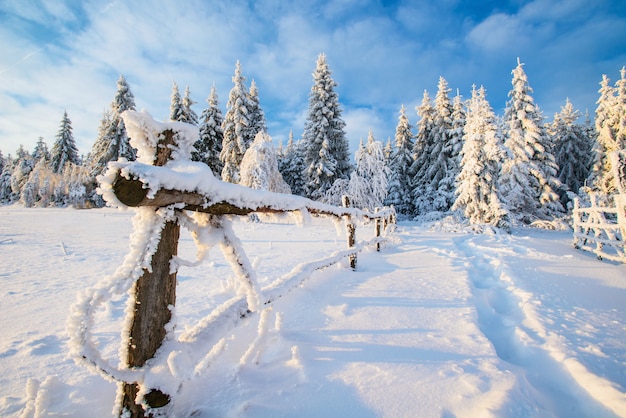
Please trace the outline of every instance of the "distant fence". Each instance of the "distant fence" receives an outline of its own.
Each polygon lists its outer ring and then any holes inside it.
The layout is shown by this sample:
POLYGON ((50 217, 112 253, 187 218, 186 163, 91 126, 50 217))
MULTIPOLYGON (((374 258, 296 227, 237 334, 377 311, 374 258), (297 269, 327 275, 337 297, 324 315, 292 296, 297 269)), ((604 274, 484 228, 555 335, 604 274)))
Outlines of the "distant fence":
POLYGON ((626 248, 625 244, 626 232, 626 195, 621 194, 615 195, 614 206, 608 206, 602 202, 600 195, 594 194, 590 196, 590 207, 580 207, 579 199, 575 199, 575 206, 573 210, 574 248, 594 252, 599 259, 604 259, 626 263, 626 248))

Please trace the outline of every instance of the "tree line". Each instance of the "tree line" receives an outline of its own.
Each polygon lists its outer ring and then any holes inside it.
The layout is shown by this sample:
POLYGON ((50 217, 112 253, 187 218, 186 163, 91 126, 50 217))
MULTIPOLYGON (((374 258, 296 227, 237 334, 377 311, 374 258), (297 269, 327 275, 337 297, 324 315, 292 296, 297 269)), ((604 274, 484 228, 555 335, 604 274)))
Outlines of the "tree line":
MULTIPOLYGON (((360 143, 352 164, 335 81, 324 54, 319 54, 314 72, 306 121, 301 137, 296 140, 291 132, 286 146, 273 147, 254 79, 248 86, 237 61, 225 113, 221 111, 215 86, 211 90, 206 107, 199 116, 194 112, 188 86, 181 97, 177 83, 173 82, 169 119, 198 126, 198 137, 192 159, 205 164, 222 180, 264 190, 296 194, 338 205, 342 195, 350 195, 353 205, 367 209, 393 204, 400 216, 409 219, 440 216, 452 212, 461 213, 471 224, 486 224, 506 228, 512 224, 548 221, 566 215, 575 196, 594 191, 608 195, 614 193, 616 187, 609 156, 612 151, 626 148, 626 69, 621 69, 621 78, 612 87, 607 76, 603 76, 593 124, 589 115, 580 123, 581 114, 568 99, 550 123, 546 121, 534 98, 521 61, 512 72, 512 86, 503 116, 496 116, 487 99, 485 88, 473 86, 470 99, 465 100, 458 94, 451 99, 447 81, 440 77, 434 100, 426 90, 416 111, 419 118, 415 126, 410 124, 406 108, 402 105, 393 142, 390 137, 384 146, 370 132, 366 141, 360 143)), ((134 160, 137 152, 130 146, 122 116, 123 111, 135 109, 134 97, 124 77, 120 76, 113 101, 102 117, 95 142, 86 158, 78 155, 69 117, 65 111, 51 151, 40 137, 32 154, 20 146, 14 157, 0 155, 0 202, 44 207, 54 206, 99 207, 105 205, 97 191, 97 176, 104 172, 108 162, 122 158, 134 160)))

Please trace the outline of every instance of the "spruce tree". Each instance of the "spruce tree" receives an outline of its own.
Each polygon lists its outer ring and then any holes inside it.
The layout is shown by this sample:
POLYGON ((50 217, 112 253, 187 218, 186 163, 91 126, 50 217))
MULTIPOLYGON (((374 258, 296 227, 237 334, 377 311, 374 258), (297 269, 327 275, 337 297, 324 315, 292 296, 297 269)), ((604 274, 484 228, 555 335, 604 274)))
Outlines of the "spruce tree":
POLYGON ((453 143, 452 133, 453 129, 452 112, 452 104, 449 97, 450 90, 445 79, 440 76, 438 90, 434 103, 435 116, 433 122, 431 155, 425 181, 429 183, 431 192, 432 210, 445 212, 449 209, 454 201, 454 183, 458 170, 458 150, 453 143))
POLYGON ((565 189, 561 191, 561 200, 563 204, 567 204, 570 200, 567 193, 568 190, 574 193, 578 193, 579 189, 584 186, 586 181, 590 174, 593 162, 592 155, 592 144, 591 140, 588 136, 588 131, 584 125, 574 123, 581 115, 579 111, 575 110, 571 102, 567 98, 565 106, 561 107, 561 112, 554 115, 554 120, 550 129, 555 146, 555 157, 559 170, 557 174, 558 179, 564 185, 565 189))
POLYGON ((173 81, 170 98, 170 115, 169 117, 171 121, 180 121, 184 117, 184 113, 182 101, 177 83, 173 81))
POLYGON ((304 164, 302 140, 295 142, 293 136, 293 132, 290 132, 289 139, 286 147, 283 151, 283 155, 279 160, 279 169, 285 181, 290 187, 292 194, 300 195, 304 195, 304 181, 302 173, 304 172, 304 164))
POLYGON ((265 116, 264 112, 261 107, 258 93, 258 89, 256 83, 252 79, 249 92, 250 106, 250 133, 255 139, 257 133, 262 132, 267 132, 265 116))
POLYGON ((564 211, 556 191, 560 183, 556 177, 558 167, 556 166, 550 137, 544 127, 542 114, 531 95, 532 91, 522 65, 518 59, 518 65, 512 72, 512 89, 509 93, 510 98, 505 109, 504 121, 506 125, 506 138, 505 145, 508 151, 508 155, 503 164, 500 179, 500 188, 503 198, 507 204, 512 218, 525 223, 530 223, 537 219, 548 220, 564 211))
POLYGON ((389 166, 390 173, 389 180, 389 189, 385 204, 389 205, 393 205, 399 215, 409 216, 413 213, 410 170, 413 163, 413 138, 412 127, 409 122, 404 105, 402 105, 395 135, 395 147, 392 152, 390 157, 389 166))
POLYGON ((222 125, 223 121, 223 116, 219 106, 219 102, 215 86, 213 86, 210 94, 207 100, 208 106, 201 114, 201 122, 199 128, 199 137, 197 141, 194 145, 195 149, 192 153, 192 161, 202 161, 209 166, 216 177, 220 177, 223 167, 223 165, 220 159, 220 154, 222 149, 223 135, 222 125))
POLYGON ((345 123, 341 117, 342 112, 335 88, 338 84, 331 78, 331 73, 324 54, 319 54, 316 67, 313 76, 313 84, 309 96, 309 104, 303 136, 304 158, 305 169, 303 175, 305 179, 305 196, 314 199, 321 199, 336 180, 348 178, 351 169, 349 159, 349 145, 345 135, 345 123))
POLYGON ((56 139, 51 152, 51 167, 53 172, 58 174, 62 173, 67 163, 68 164, 78 164, 79 162, 78 152, 73 135, 72 130, 71 121, 68 116, 67 112, 65 110, 56 139))
POLYGON ((460 210, 471 224, 488 224, 499 227, 508 227, 507 211, 498 190, 498 176, 502 160, 505 154, 500 133, 498 129, 496 118, 486 98, 485 91, 482 86, 477 92, 474 85, 468 106, 465 125, 463 129, 463 146, 461 152, 461 169, 457 178, 456 199, 452 207, 453 210, 460 210))
POLYGON ((610 86, 608 77, 604 74, 599 92, 600 96, 597 102, 595 122, 596 138, 594 149, 595 159, 591 176, 592 184, 595 190, 607 195, 616 192, 616 186, 610 154, 615 151, 626 148, 626 68, 621 69, 621 78, 614 88, 610 86))
POLYGON ((36 165, 40 160, 49 161, 50 159, 50 153, 47 145, 43 138, 44 137, 39 137, 36 145, 32 155, 33 161, 36 165))
POLYGON ((196 113, 191 107, 195 102, 191 100, 189 85, 185 89, 184 96, 181 102, 181 113, 179 117, 178 121, 188 123, 194 125, 198 125, 198 118, 196 113))
POLYGON ((90 153, 88 164, 91 175, 94 179, 104 171, 109 161, 113 161, 123 158, 133 161, 136 157, 136 150, 130 145, 129 140, 121 114, 127 110, 135 110, 135 104, 134 97, 125 78, 121 75, 117 82, 117 88, 109 110, 105 110, 98 129, 98 135, 90 153))
POLYGON ((417 127, 417 132, 412 152, 413 156, 413 162, 410 169, 411 183, 411 197, 414 211, 413 216, 424 214, 432 210, 432 204, 431 197, 434 193, 434 189, 428 180, 426 174, 432 164, 430 160, 432 154, 433 142, 433 136, 432 132, 434 128, 435 110, 428 92, 425 90, 423 96, 422 103, 416 109, 417 113, 420 118, 417 127))
POLYGON ((255 138, 251 134, 251 129, 250 110, 252 107, 247 87, 245 85, 245 77, 242 75, 240 61, 236 62, 235 74, 232 79, 234 85, 230 92, 227 107, 227 111, 222 125, 224 138, 220 158, 223 164, 223 168, 221 178, 225 181, 235 183, 239 183, 239 169, 244 153, 255 138))
POLYGON ((240 168, 240 173, 241 177, 240 184, 244 186, 259 190, 263 190, 280 193, 290 193, 290 188, 284 180, 279 170, 275 152, 271 142, 271 137, 264 131, 260 131, 251 145, 247 150, 242 160, 240 168))

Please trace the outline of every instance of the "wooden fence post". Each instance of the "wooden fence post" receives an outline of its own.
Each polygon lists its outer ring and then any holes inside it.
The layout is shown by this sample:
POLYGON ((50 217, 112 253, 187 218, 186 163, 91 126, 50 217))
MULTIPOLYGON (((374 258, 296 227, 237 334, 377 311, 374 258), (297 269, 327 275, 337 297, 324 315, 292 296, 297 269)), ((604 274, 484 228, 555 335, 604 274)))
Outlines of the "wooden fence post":
MULTIPOLYGON (((375 220, 375 235, 378 239, 381 235, 381 221, 380 217, 376 217, 375 220)), ((380 252, 380 243, 378 240, 376 243, 376 248, 377 252, 380 252)), ((375 208, 375 214, 379 214, 379 208, 375 208)))
MULTIPOLYGON (((354 247, 356 242, 355 237, 355 225, 353 221, 349 215, 344 216, 346 220, 347 240, 347 244, 348 248, 354 247)), ((354 270, 356 270, 357 258, 356 253, 349 256, 350 267, 354 270)), ((342 198, 342 203, 345 208, 350 208, 350 201, 348 196, 344 195, 342 198)))
MULTIPOLYGON (((159 244, 151 260, 151 271, 145 268, 142 275, 135 284, 135 308, 130 333, 127 361, 129 367, 142 367, 147 360, 153 357, 165 338, 166 334, 165 326, 171 319, 171 311, 169 306, 175 304, 176 288, 176 272, 170 272, 170 262, 177 253, 180 226, 176 220, 166 222, 161 232, 159 244)), ((130 417, 145 417, 145 412, 142 405, 135 402, 139 388, 136 382, 124 382, 121 414, 130 413, 130 417)), ((162 132, 157 147, 157 153, 154 165, 163 166, 171 157, 172 148, 175 144, 175 132, 169 129, 162 132)), ((144 398, 145 403, 151 408, 161 408, 170 402, 170 396, 157 389, 152 389, 144 398)))

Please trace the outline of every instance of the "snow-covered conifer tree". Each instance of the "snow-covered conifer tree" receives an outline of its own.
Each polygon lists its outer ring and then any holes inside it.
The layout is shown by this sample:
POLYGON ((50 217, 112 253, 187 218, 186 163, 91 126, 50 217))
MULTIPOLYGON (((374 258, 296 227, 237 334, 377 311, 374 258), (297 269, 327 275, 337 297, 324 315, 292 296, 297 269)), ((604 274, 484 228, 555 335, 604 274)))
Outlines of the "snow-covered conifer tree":
POLYGON ((295 142, 293 136, 293 132, 290 132, 289 139, 286 147, 283 151, 283 156, 279 160, 279 169, 285 181, 290 187, 292 193, 298 195, 304 195, 304 181, 303 177, 304 167, 304 162, 302 140, 295 142))
POLYGON ((242 76, 240 61, 236 62, 235 74, 232 79, 234 85, 230 92, 227 107, 227 111, 222 125, 224 138, 220 158, 223 164, 222 180, 234 183, 239 183, 239 169, 244 153, 255 138, 250 136, 250 128, 251 124, 250 117, 250 112, 251 106, 248 90, 245 84, 245 77, 242 76))
POLYGON ((213 86, 210 94, 207 100, 208 108, 204 109, 201 115, 199 130, 199 137, 197 141, 194 145, 195 149, 192 153, 192 161, 202 161, 209 166, 216 177, 220 177, 223 167, 223 165, 220 159, 220 154, 222 149, 223 135, 222 125, 223 121, 222 111, 219 107, 219 102, 215 86, 213 86))
POLYGON ((626 68, 622 68, 620 80, 616 83, 615 88, 610 86, 608 77, 604 74, 601 82, 600 95, 597 104, 595 122, 596 133, 595 152, 595 160, 591 177, 594 189, 605 194, 615 193, 616 186, 610 154, 616 150, 626 149, 626 68))
POLYGON ((68 116, 67 111, 65 111, 62 119, 60 128, 57 134, 51 153, 51 167, 54 173, 62 173, 66 164, 70 163, 75 164, 79 164, 79 159, 78 152, 72 131, 71 121, 68 116))
POLYGON ((189 86, 186 86, 183 98, 181 102, 181 108, 182 112, 178 121, 188 123, 194 125, 198 125, 198 119, 197 115, 191 107, 195 102, 191 99, 189 86))
POLYGON ((432 190, 431 200, 433 205, 431 210, 448 211, 454 201, 455 179, 458 172, 458 151, 457 144, 453 144, 453 137, 452 104, 449 97, 450 90, 445 79, 440 76, 438 90, 434 103, 435 114, 433 122, 432 136, 433 134, 430 162, 424 181, 430 186, 427 190, 432 190))
POLYGON ((21 191, 34 167, 34 163, 31 155, 21 144, 16 152, 16 156, 13 162, 13 167, 11 171, 10 185, 11 191, 11 200, 16 201, 20 199, 21 191))
POLYGON ((267 130, 265 116, 264 112, 261 107, 259 98, 258 89, 256 83, 252 79, 249 92, 250 106, 250 133, 256 140, 256 134, 259 132, 266 132, 267 130))
POLYGON ((170 99, 170 121, 178 121, 182 118, 184 113, 183 108, 182 100, 177 83, 173 82, 170 99))
POLYGON ((389 168, 391 162, 391 158, 394 150, 394 148, 392 144, 391 137, 388 136, 387 141, 383 150, 385 161, 386 166, 389 168))
POLYGON ((431 211, 433 206, 430 198, 435 191, 427 180, 426 173, 432 163, 430 160, 432 154, 433 142, 433 137, 432 133, 434 124, 435 112, 431 99, 426 89, 423 95, 422 103, 416 109, 418 116, 421 118, 417 126, 417 132, 413 146, 413 163, 410 168, 411 182, 411 195, 414 211, 413 215, 423 214, 431 211))
POLYGON ((385 164, 382 143, 375 140, 371 129, 368 135, 368 140, 366 145, 361 141, 355 155, 356 167, 351 173, 349 180, 343 179, 338 179, 328 191, 322 200, 327 203, 337 205, 341 204, 342 195, 349 195, 351 206, 372 211, 378 207, 382 207, 387 195, 389 171, 385 164))
POLYGON ((409 216, 413 213, 410 169, 414 161, 413 156, 413 138, 412 127, 409 122, 404 105, 402 105, 395 135, 395 148, 393 148, 388 166, 390 171, 389 180, 389 188, 386 200, 386 205, 393 205, 399 215, 409 216))
POLYGON ((305 170, 303 174, 305 178, 305 195, 313 199, 321 199, 337 179, 347 179, 351 169, 349 159, 349 145, 344 132, 345 123, 341 117, 342 112, 335 88, 337 84, 331 77, 331 73, 324 54, 319 54, 317 61, 317 65, 313 75, 314 82, 309 95, 309 106, 303 136, 304 158, 305 170))
POLYGON ((467 110, 466 121, 464 128, 461 167, 457 180, 456 199, 452 207, 453 210, 460 210, 467 219, 473 224, 488 224, 499 227, 508 227, 507 211, 499 193, 497 181, 501 163, 505 153, 494 113, 486 98, 483 86, 477 91, 474 86, 467 110))
POLYGON ((245 153, 240 166, 241 185, 259 190, 263 190, 281 193, 290 193, 289 187, 279 171, 275 152, 271 142, 271 137, 264 131, 260 131, 257 135, 254 141, 245 153))
POLYGON ((122 157, 133 161, 136 157, 136 150, 130 145, 124 122, 120 115, 127 110, 135 110, 135 104, 134 97, 127 82, 123 76, 120 76, 117 82, 117 89, 109 109, 104 111, 98 131, 98 135, 92 147, 88 163, 89 169, 95 184, 95 177, 103 172, 106 168, 108 162, 117 160, 122 157))
POLYGON ((43 138, 44 137, 39 137, 37 143, 33 152, 32 157, 34 164, 37 164, 41 160, 50 161, 50 153, 47 145, 43 138))
POLYGON ((564 211, 556 191, 559 183, 556 177, 558 167, 556 166, 550 137, 545 129, 541 112, 531 96, 532 91, 523 68, 523 64, 518 59, 518 66, 513 70, 512 89, 509 93, 510 98, 505 109, 506 137, 505 144, 508 154, 503 164, 500 179, 500 192, 509 209, 511 218, 526 223, 539 219, 548 220, 564 211))
MULTIPOLYGON (((550 128, 551 133, 555 146, 555 158, 559 169, 557 176, 560 181, 566 189, 574 193, 578 193, 579 189, 584 186, 586 181, 590 174, 593 162, 592 155, 592 142, 588 135, 588 131, 584 125, 574 123, 581 116, 580 112, 575 110, 571 102, 567 98, 565 106, 561 107, 561 112, 554 115, 554 120, 550 128)), ((567 196, 566 190, 561 191, 561 200, 565 205, 570 200, 567 196)))

